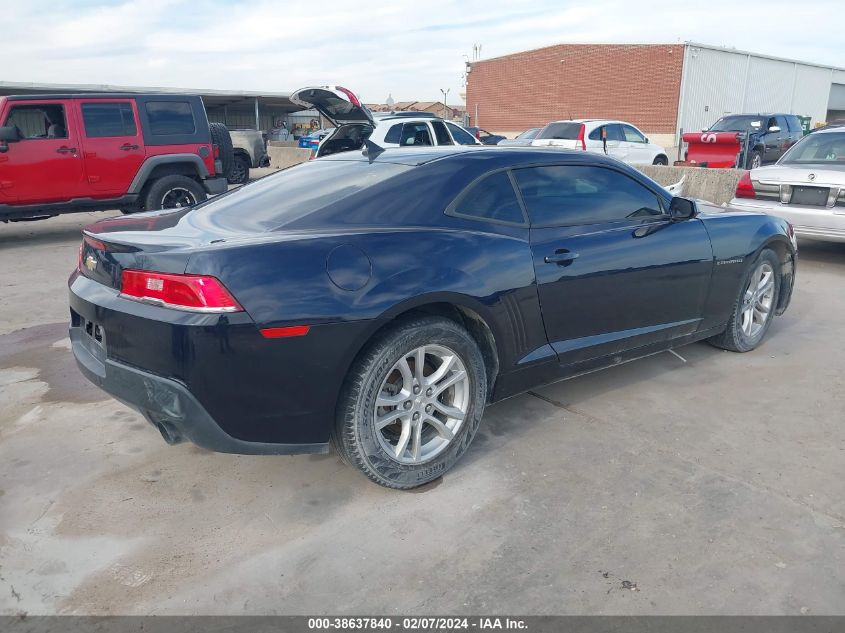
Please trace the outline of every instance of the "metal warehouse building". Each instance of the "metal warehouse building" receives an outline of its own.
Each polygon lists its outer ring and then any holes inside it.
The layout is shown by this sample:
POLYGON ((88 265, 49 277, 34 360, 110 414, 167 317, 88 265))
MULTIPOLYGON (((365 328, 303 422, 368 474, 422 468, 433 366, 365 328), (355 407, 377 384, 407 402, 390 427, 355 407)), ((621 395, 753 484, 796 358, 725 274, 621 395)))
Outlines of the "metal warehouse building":
POLYGON ((812 125, 845 116, 845 69, 761 55, 737 50, 689 42, 684 44, 656 45, 563 44, 475 62, 468 65, 467 86, 467 111, 474 125, 509 135, 556 120, 574 118, 609 118, 626 120, 638 126, 656 142, 668 146, 676 145, 680 131, 702 130, 727 113, 783 112, 812 117, 812 125))

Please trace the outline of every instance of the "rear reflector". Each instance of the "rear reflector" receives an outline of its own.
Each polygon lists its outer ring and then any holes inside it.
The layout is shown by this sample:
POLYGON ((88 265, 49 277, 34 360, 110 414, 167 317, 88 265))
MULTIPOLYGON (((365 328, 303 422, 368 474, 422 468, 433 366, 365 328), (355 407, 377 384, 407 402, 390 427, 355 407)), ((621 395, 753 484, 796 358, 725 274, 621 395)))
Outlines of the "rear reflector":
POLYGON ((121 293, 123 297, 176 309, 196 312, 211 313, 236 312, 244 310, 218 279, 210 276, 172 274, 129 269, 122 272, 121 293))
POLYGON ((750 175, 750 171, 745 170, 743 173, 737 185, 735 193, 735 198, 748 198, 752 199, 756 198, 756 195, 750 175))
POLYGON ((301 325, 297 326, 281 327, 260 329, 261 334, 266 338, 279 338, 305 336, 310 330, 310 326, 306 325, 301 325))

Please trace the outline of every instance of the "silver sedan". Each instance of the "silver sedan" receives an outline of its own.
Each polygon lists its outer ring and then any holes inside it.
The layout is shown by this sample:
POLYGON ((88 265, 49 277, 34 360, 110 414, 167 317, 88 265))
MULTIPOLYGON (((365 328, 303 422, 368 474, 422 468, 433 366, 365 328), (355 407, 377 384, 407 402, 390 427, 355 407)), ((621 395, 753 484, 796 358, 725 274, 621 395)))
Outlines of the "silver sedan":
POLYGON ((745 173, 739 183, 731 206, 742 209, 760 211, 783 218, 792 224, 797 235, 818 240, 845 242, 845 124, 815 131, 799 141, 774 165, 757 168, 745 173))

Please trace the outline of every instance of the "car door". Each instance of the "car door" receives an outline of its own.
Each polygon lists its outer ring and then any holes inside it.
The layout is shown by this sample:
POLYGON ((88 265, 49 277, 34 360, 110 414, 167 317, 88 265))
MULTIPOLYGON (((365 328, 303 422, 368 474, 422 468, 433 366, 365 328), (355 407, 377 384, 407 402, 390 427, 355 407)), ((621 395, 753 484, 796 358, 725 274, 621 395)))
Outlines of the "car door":
POLYGON ((0 126, 17 126, 22 140, 9 143, 2 169, 2 185, 6 201, 13 201, 21 205, 61 202, 87 196, 90 192, 84 177, 80 141, 72 111, 66 106, 67 102, 34 100, 28 101, 16 100, 10 104, 7 116, 0 126))
POLYGON ((620 124, 624 141, 621 142, 626 148, 626 152, 625 161, 632 164, 651 164, 653 159, 652 150, 647 141, 645 136, 637 129, 629 124, 620 124))
POLYGON ((598 126, 589 133, 585 144, 588 151, 596 153, 603 153, 623 161, 627 158, 628 147, 623 145, 624 136, 620 125, 615 123, 606 123, 598 126), (603 141, 602 134, 603 129, 606 131, 606 137, 603 141))
POLYGON ((780 127, 778 123, 778 118, 773 116, 764 118, 763 139, 764 149, 763 162, 773 162, 777 160, 782 153, 782 147, 784 142, 784 138, 788 136, 788 130, 781 129, 775 132, 769 130, 773 127, 780 127))
POLYGON ((563 164, 515 169, 513 173, 531 221, 530 240, 546 334, 561 363, 568 364, 595 359, 696 332, 699 326, 711 276, 713 257, 710 240, 701 220, 673 221, 666 212, 667 198, 632 176, 610 166, 563 164))
POLYGON ((409 122, 404 124, 402 129, 399 143, 401 147, 414 146, 429 146, 433 145, 431 130, 426 122, 409 122))
POLYGON ((456 144, 461 145, 479 145, 480 143, 475 137, 468 132, 457 125, 447 121, 445 123, 456 144))
POLYGON ((433 120, 431 123, 436 141, 436 145, 453 145, 454 143, 443 121, 433 120))
POLYGON ((118 195, 126 193, 145 158, 145 150, 134 99, 87 100, 83 99, 76 102, 84 134, 81 139, 87 179, 90 187, 101 195, 118 195))

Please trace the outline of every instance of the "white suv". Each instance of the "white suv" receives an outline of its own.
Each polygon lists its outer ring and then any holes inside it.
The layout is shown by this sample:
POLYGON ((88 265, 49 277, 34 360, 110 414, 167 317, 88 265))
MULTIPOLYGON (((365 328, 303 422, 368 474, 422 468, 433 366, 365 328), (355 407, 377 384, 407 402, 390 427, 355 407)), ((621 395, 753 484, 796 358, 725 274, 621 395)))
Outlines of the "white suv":
POLYGON ((599 153, 605 153, 627 163, 642 164, 668 165, 668 155, 663 147, 650 143, 648 139, 641 131, 631 124, 623 121, 590 119, 559 121, 549 123, 540 131, 532 142, 532 146, 557 147, 564 149, 577 149, 599 153))
POLYGON ((339 86, 304 88, 296 91, 290 96, 291 101, 306 108, 315 109, 336 126, 334 132, 323 138, 314 158, 340 152, 361 149, 367 139, 381 147, 412 147, 440 145, 482 145, 474 136, 457 124, 442 119, 433 114, 404 112, 374 116, 364 104, 350 91, 339 86))

